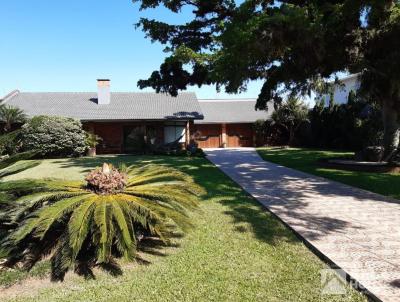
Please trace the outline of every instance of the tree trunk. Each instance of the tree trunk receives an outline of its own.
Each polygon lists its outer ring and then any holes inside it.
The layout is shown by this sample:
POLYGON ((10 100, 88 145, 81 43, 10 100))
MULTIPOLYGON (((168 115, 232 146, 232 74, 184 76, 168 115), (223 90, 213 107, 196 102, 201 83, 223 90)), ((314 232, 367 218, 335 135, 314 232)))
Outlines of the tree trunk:
POLYGON ((393 105, 393 101, 389 99, 385 99, 383 102, 382 111, 383 116, 384 134, 384 150, 385 148, 384 159, 386 161, 390 161, 392 157, 396 154, 399 146, 399 113, 393 105))

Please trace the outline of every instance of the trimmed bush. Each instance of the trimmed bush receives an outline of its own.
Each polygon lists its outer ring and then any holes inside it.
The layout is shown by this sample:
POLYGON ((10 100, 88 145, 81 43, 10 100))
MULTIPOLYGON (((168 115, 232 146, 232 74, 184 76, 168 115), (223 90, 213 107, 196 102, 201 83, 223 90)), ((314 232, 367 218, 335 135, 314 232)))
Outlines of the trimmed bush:
POLYGON ((82 128, 82 124, 77 120, 71 118, 47 116, 36 116, 26 123, 22 128, 22 141, 24 150, 36 150, 41 157, 74 157, 82 155, 87 150, 85 132, 82 128))

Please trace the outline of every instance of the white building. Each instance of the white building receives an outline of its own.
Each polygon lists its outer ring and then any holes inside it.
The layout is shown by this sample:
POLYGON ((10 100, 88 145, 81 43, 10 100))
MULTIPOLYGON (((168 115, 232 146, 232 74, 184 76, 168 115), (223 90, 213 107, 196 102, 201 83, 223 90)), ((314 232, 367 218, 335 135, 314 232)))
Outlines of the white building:
MULTIPOLYGON (((360 83, 358 79, 359 74, 355 74, 347 76, 341 79, 340 80, 341 84, 336 84, 334 88, 334 100, 336 104, 342 104, 347 103, 349 94, 352 91, 357 92, 358 88, 359 90, 360 83)), ((327 105, 328 103, 329 105, 330 96, 326 94, 323 98, 325 99, 327 105)))

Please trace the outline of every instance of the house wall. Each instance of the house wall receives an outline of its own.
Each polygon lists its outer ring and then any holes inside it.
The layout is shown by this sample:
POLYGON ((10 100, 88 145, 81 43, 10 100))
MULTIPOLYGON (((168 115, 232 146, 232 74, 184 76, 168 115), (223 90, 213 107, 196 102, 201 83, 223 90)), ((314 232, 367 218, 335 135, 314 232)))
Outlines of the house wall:
POLYGON ((253 127, 253 123, 233 123, 231 124, 194 124, 191 130, 191 134, 198 133, 198 137, 197 141, 200 148, 209 148, 232 147, 250 147, 254 146, 255 141, 253 127))

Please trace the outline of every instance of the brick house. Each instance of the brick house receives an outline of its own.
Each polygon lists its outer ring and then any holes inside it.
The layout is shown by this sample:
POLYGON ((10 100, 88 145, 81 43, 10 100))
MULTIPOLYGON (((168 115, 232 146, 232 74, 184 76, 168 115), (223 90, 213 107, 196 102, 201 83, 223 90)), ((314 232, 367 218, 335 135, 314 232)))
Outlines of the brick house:
POLYGON ((79 119, 82 123, 85 130, 93 132, 103 138, 97 149, 98 154, 123 153, 133 153, 137 146, 136 139, 140 134, 152 139, 153 143, 168 143, 178 139, 186 145, 189 141, 191 135, 195 133, 201 147, 229 147, 250 146, 254 145, 254 134, 252 128, 252 124, 255 120, 269 117, 265 111, 254 111, 255 100, 198 100, 194 93, 180 93, 176 98, 163 94, 140 92, 130 93, 110 92, 110 80, 97 80, 98 93, 82 92, 66 92, 26 93, 14 91, 3 98, 2 102, 23 109, 28 116, 46 115, 63 116, 79 119))

